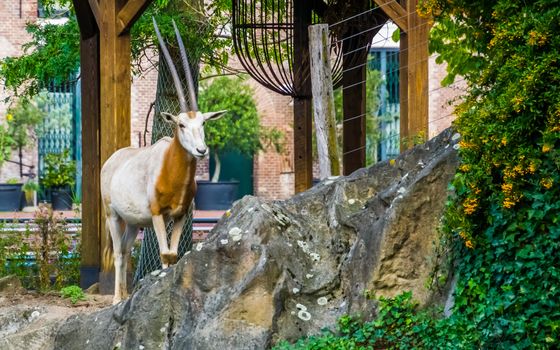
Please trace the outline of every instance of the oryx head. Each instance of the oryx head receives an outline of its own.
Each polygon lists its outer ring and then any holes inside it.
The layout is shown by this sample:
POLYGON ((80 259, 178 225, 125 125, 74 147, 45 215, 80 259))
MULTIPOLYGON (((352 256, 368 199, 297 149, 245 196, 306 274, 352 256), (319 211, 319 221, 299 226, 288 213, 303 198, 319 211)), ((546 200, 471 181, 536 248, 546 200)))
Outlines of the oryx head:
POLYGON ((161 113, 165 120, 176 125, 176 134, 181 144, 189 153, 198 158, 201 158, 207 155, 209 151, 205 142, 204 123, 208 120, 214 120, 219 118, 227 111, 201 113, 198 109, 194 84, 182 38, 174 21, 173 24, 178 43, 187 82, 187 89, 189 94, 190 110, 188 107, 179 76, 170 56, 169 52, 158 28, 154 17, 153 22, 155 30, 163 55, 168 66, 177 92, 180 106, 180 113, 175 115, 165 112, 161 113))

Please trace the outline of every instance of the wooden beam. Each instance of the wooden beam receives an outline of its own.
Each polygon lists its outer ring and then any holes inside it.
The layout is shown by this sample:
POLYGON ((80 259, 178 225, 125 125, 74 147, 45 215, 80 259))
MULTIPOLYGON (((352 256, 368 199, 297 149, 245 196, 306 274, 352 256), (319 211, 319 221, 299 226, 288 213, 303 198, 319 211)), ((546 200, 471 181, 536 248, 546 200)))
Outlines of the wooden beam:
POLYGON ((374 0, 376 4, 380 7, 383 12, 388 15, 391 20, 403 31, 407 32, 409 27, 408 14, 407 9, 405 8, 395 0, 374 0))
POLYGON ((81 42, 81 78, 82 120, 82 150, 83 174, 87 174, 86 181, 82 181, 82 229, 80 283, 82 288, 87 288, 92 284, 98 281, 100 268, 100 205, 101 201, 99 176, 101 168, 99 156, 100 142, 99 136, 100 122, 100 86, 99 63, 99 34, 81 42))
POLYGON ((328 24, 315 24, 309 26, 310 77, 311 77, 313 101, 313 113, 315 124, 316 146, 319 164, 319 178, 322 180, 332 175, 336 176, 340 175, 340 170, 338 146, 336 131, 336 122, 333 87, 331 67, 330 62, 330 52, 328 24))
POLYGON ((80 283, 81 288, 87 288, 98 281, 100 268, 100 205, 99 176, 100 170, 99 151, 100 145, 99 134, 100 112, 100 84, 99 61, 99 30, 92 10, 87 1, 73 0, 81 36, 80 42, 81 82, 82 148, 83 174, 87 174, 87 181, 82 181, 82 227, 81 250, 80 283))
POLYGON ((141 15, 151 2, 151 0, 128 0, 121 10, 119 12, 117 18, 117 29, 118 35, 122 35, 124 33, 129 31, 131 27, 135 22, 141 15))
MULTIPOLYGON (((98 0, 88 0, 90 6, 91 12, 92 12, 98 26, 99 27, 101 27, 101 12, 98 0)), ((74 3, 79 2, 79 1, 74 0, 74 3)))
POLYGON ((429 115, 429 78, 428 74, 429 56, 429 51, 428 47, 429 39, 429 24, 427 19, 420 17, 417 11, 419 0, 410 0, 406 3, 409 15, 409 29, 407 33, 406 46, 401 51, 408 51, 407 64, 407 73, 408 85, 407 130, 406 135, 402 135, 408 137, 408 147, 413 146, 414 142, 422 140, 426 141, 428 137, 429 115))
POLYGON ((409 103, 408 100, 408 46, 409 48, 408 39, 408 35, 403 32, 400 35, 399 65, 399 89, 400 111, 400 148, 401 152, 407 149, 407 145, 409 137, 408 112, 409 103))
POLYGON ((309 67, 308 40, 308 31, 307 27, 311 24, 311 2, 307 0, 294 0, 294 65, 295 69, 294 76, 294 84, 298 97, 294 97, 294 152, 295 192, 298 193, 309 189, 312 185, 312 132, 311 83, 308 72, 304 68, 309 67))

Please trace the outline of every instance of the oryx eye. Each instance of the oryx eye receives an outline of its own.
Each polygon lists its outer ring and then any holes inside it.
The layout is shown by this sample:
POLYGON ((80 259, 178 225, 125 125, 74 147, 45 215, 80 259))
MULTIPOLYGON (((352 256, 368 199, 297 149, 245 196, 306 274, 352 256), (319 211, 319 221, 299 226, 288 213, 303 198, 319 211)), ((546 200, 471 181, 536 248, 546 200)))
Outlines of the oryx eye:
POLYGON ((179 126, 180 128, 184 128, 186 126, 184 124, 180 123, 179 126))

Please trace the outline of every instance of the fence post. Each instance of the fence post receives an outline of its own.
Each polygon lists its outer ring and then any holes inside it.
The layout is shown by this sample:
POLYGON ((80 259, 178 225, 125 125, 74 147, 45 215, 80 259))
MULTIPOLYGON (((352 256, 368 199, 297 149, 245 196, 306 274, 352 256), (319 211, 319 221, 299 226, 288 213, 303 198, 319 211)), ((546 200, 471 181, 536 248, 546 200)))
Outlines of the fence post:
POLYGON ((331 175, 340 175, 340 167, 337 142, 334 99, 330 59, 328 28, 328 24, 316 24, 308 27, 309 33, 310 68, 313 102, 313 112, 315 124, 316 137, 320 174, 320 178, 324 179, 331 175))

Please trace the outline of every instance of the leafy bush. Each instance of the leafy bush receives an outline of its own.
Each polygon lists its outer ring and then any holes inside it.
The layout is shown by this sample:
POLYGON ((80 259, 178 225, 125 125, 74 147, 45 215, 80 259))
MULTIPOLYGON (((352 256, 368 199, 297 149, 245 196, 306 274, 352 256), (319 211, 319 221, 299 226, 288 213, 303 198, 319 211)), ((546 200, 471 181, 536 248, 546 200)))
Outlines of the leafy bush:
POLYGON ((205 124, 206 143, 211 150, 216 161, 216 172, 212 177, 212 181, 217 181, 219 177, 219 153, 225 150, 231 151, 235 150, 247 155, 251 155, 272 145, 279 153, 281 149, 281 142, 283 135, 278 129, 261 126, 255 103, 253 99, 253 90, 241 80, 224 77, 214 79, 208 86, 202 88, 199 99, 200 111, 211 111, 228 110, 227 114, 220 119, 205 124))
POLYGON ((79 249, 79 234, 69 234, 67 222, 49 207, 45 205, 39 205, 32 222, 26 225, 25 231, 21 231, 15 224, 3 223, 0 233, 0 276, 14 274, 18 276, 27 289, 48 290, 78 283, 80 262, 79 249))
POLYGON ((68 298, 71 300, 72 304, 76 304, 77 301, 81 300, 85 300, 85 294, 81 288, 76 285, 72 285, 62 288, 60 291, 62 297, 64 298, 68 298))
POLYGON ((67 186, 72 186, 75 184, 76 162, 70 159, 69 150, 66 150, 60 154, 50 153, 45 156, 45 172, 41 181, 44 186, 48 188, 67 186))

